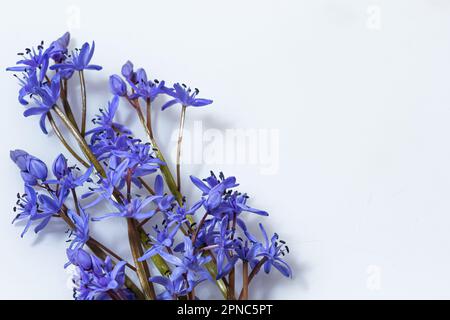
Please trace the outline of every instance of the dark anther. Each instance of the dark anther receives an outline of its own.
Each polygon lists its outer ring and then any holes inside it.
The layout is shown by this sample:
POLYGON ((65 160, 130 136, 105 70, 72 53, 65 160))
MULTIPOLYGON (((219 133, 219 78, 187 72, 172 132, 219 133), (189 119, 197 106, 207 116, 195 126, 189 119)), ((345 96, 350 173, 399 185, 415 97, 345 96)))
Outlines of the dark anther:
POLYGON ((290 252, 289 249, 288 245, 287 247, 286 245, 285 248, 288 254, 290 252))

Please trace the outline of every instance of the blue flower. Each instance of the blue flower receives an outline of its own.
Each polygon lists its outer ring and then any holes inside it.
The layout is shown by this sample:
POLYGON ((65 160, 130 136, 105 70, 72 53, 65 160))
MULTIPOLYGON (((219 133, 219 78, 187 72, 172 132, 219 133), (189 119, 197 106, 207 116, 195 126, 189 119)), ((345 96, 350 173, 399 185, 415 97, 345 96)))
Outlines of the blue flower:
POLYGON ((159 175, 157 175, 155 179, 154 185, 154 189, 155 195, 152 196, 152 201, 156 204, 159 211, 164 212, 172 208, 173 204, 174 204, 175 198, 174 196, 170 194, 168 195, 164 193, 164 187, 163 178, 159 175))
POLYGON ((48 68, 49 62, 49 49, 44 50, 43 43, 42 41, 41 44, 37 47, 37 51, 35 48, 29 49, 28 47, 24 53, 18 53, 24 58, 16 62, 16 66, 7 68, 6 71, 21 72, 27 72, 25 73, 34 72, 39 72, 39 82, 42 82, 44 79, 48 68))
POLYGON ((60 75, 56 74, 52 79, 49 85, 44 85, 36 92, 40 99, 35 98, 36 105, 35 107, 31 107, 24 111, 24 116, 26 117, 34 115, 41 115, 40 122, 40 126, 42 131, 46 134, 48 133, 45 124, 45 120, 52 107, 56 104, 60 96, 60 75))
POLYGON ((72 235, 76 236, 72 241, 69 248, 71 249, 75 249, 83 247, 85 243, 89 240, 89 222, 90 218, 88 214, 79 206, 80 215, 79 215, 71 210, 68 211, 68 216, 72 221, 75 227, 72 231, 72 235))
POLYGON ((82 249, 68 249, 67 254, 70 262, 78 267, 79 277, 75 278, 74 281, 76 286, 75 293, 76 299, 81 300, 103 299, 105 294, 106 293, 111 290, 120 292, 124 289, 125 277, 125 270, 126 262, 122 261, 118 262, 114 267, 110 257, 108 255, 104 261, 101 261, 98 257, 89 254, 82 249))
POLYGON ((183 278, 175 278, 172 276, 168 277, 157 276, 149 278, 149 280, 154 283, 158 284, 164 287, 165 290, 160 294, 157 297, 158 300, 176 300, 180 296, 186 296, 191 290, 186 284, 183 278))
POLYGON ((83 269, 84 270, 88 270, 92 269, 92 264, 93 266, 91 255, 87 252, 81 248, 67 248, 66 252, 69 262, 65 265, 65 269, 68 265, 72 264, 83 269))
POLYGON ((105 178, 100 178, 99 182, 97 182, 97 188, 90 189, 91 191, 84 194, 82 196, 83 199, 91 196, 95 194, 99 194, 99 197, 84 207, 89 208, 93 206, 106 199, 110 199, 113 194, 114 189, 116 188, 120 189, 124 184, 123 176, 126 171, 128 167, 128 160, 126 159, 121 162, 111 161, 108 169, 105 178))
POLYGON ((28 105, 29 101, 25 99, 26 95, 31 97, 34 95, 39 95, 41 89, 42 83, 38 80, 37 75, 35 70, 31 70, 33 71, 25 72, 22 74, 22 78, 16 77, 19 81, 19 83, 21 87, 19 91, 19 95, 18 98, 19 102, 23 105, 28 105))
POLYGON ((115 95, 120 96, 125 96, 127 93, 127 88, 126 84, 122 79, 122 78, 117 75, 111 75, 109 79, 109 84, 111 92, 115 95))
POLYGON ((10 151, 10 157, 13 162, 18 166, 21 171, 21 175, 24 181, 27 185, 33 186, 38 184, 38 180, 45 180, 47 176, 48 172, 47 167, 44 162, 22 150, 21 149, 10 151))
POLYGON ((197 202, 190 208, 188 209, 185 204, 182 206, 177 205, 174 210, 166 211, 166 215, 168 222, 168 226, 175 224, 181 225, 182 224, 188 222, 187 216, 194 215, 199 208, 203 205, 204 201, 203 199, 202 199, 197 202))
POLYGON ((130 80, 129 83, 132 88, 134 92, 130 97, 130 99, 142 98, 147 100, 154 101, 157 96, 162 93, 166 93, 167 89, 164 85, 164 81, 160 81, 156 80, 152 81, 147 79, 147 75, 144 69, 140 68, 135 72, 133 81, 130 80))
POLYGON ((176 225, 170 232, 168 225, 161 231, 156 227, 154 227, 154 230, 157 234, 156 238, 150 235, 152 247, 143 254, 139 261, 143 261, 165 250, 169 247, 172 247, 174 242, 174 238, 179 229, 180 225, 176 225))
POLYGON ((70 34, 68 31, 59 38, 51 43, 50 48, 48 53, 51 59, 53 59, 56 63, 60 63, 64 61, 66 57, 68 50, 68 46, 70 42, 70 34))
POLYGON ((68 59, 62 63, 56 64, 49 68, 53 70, 59 69, 65 71, 69 70, 71 71, 94 70, 101 70, 102 68, 101 66, 90 64, 93 55, 95 50, 95 42, 93 42, 91 47, 88 43, 84 43, 81 49, 73 51, 69 59, 68 59))
POLYGON ((267 234, 262 224, 258 224, 261 230, 264 238, 264 243, 260 244, 259 250, 258 257, 263 257, 268 260, 264 263, 264 271, 268 274, 271 270, 272 266, 279 270, 284 276, 288 277, 292 277, 292 272, 289 266, 281 257, 285 255, 286 252, 290 252, 288 248, 282 240, 279 240, 279 236, 275 233, 269 241, 267 234))
POLYGON ((252 242, 246 241, 248 240, 244 241, 241 239, 236 239, 235 242, 234 247, 234 251, 239 259, 249 262, 249 263, 252 268, 257 264, 260 259, 258 259, 257 255, 259 252, 260 245, 261 244, 252 242))
POLYGON ((206 99, 196 98, 199 92, 197 88, 193 91, 185 85, 177 83, 173 85, 173 89, 166 90, 166 93, 170 96, 174 98, 169 101, 162 106, 162 111, 173 105, 178 103, 185 107, 189 107, 191 106, 196 107, 200 107, 208 105, 212 103, 212 100, 206 99))
POLYGON ((204 256, 202 252, 198 252, 196 253, 193 246, 190 238, 186 236, 184 238, 182 253, 183 253, 182 259, 172 254, 167 253, 163 251, 159 253, 162 258, 176 267, 172 271, 171 276, 176 279, 185 275, 187 280, 190 285, 192 285, 206 279, 211 279, 211 277, 203 265, 211 260, 211 256, 204 256))
POLYGON ((132 62, 128 61, 122 66, 121 71, 121 73, 127 80, 131 82, 135 82, 135 72, 133 71, 134 67, 132 62))
POLYGON ((238 186, 236 182, 236 177, 231 177, 225 178, 222 172, 220 175, 220 180, 218 180, 212 171, 210 177, 204 179, 205 183, 199 179, 193 176, 190 176, 191 180, 203 193, 202 195, 207 199, 204 204, 206 209, 210 211, 218 207, 222 201, 222 197, 228 188, 229 189, 238 186))
POLYGON ((135 143, 131 140, 129 140, 128 148, 124 150, 111 150, 112 155, 128 160, 128 167, 131 171, 132 177, 134 178, 133 182, 139 186, 141 186, 137 178, 156 172, 158 170, 159 166, 165 164, 153 155, 153 150, 150 144, 135 143))
POLYGON ((233 250, 234 242, 231 237, 233 231, 228 229, 228 218, 224 217, 220 222, 220 231, 217 233, 212 233, 209 235, 209 239, 207 239, 208 247, 211 247, 214 251, 216 253, 217 267, 218 272, 217 279, 221 278, 230 272, 231 268, 235 265, 236 259, 230 255, 230 250, 233 250), (224 262, 227 260, 228 261, 224 267, 224 262))
POLYGON ((62 205, 64 201, 64 197, 58 197, 52 192, 50 196, 39 194, 39 196, 31 186, 25 185, 25 193, 19 197, 14 210, 18 212, 17 216, 14 218, 13 223, 19 220, 28 219, 25 227, 21 235, 22 238, 34 222, 39 222, 34 229, 35 233, 37 233, 46 227, 54 215, 59 215, 62 205))
POLYGON ((233 219, 234 215, 239 216, 243 212, 249 212, 257 214, 263 216, 268 216, 268 213, 265 211, 257 209, 251 207, 246 204, 248 197, 246 194, 241 194, 236 191, 231 194, 228 194, 224 196, 223 200, 220 205, 215 208, 211 212, 211 214, 219 218, 220 218, 225 214, 229 215, 230 219, 233 219))
POLYGON ((125 200, 123 204, 118 203, 112 200, 113 205, 120 211, 111 213, 98 217, 91 219, 94 221, 99 221, 111 217, 119 217, 139 219, 144 219, 152 217, 156 212, 155 210, 145 210, 145 207, 153 201, 151 196, 143 200, 137 198, 129 201, 125 200))
POLYGON ((28 219, 25 227, 21 235, 22 238, 31 225, 38 215, 38 211, 37 194, 33 188, 29 186, 25 185, 25 193, 22 195, 17 194, 19 198, 13 210, 18 213, 14 219, 13 218, 12 224, 19 220, 28 219))
POLYGON ((76 167, 68 167, 67 160, 61 153, 55 160, 52 167, 52 171, 57 179, 55 180, 48 180, 43 183, 48 184, 55 184, 61 186, 60 192, 68 192, 72 189, 83 186, 85 182, 89 182, 91 181, 90 177, 93 171, 93 166, 89 167, 83 175, 77 176, 74 173, 75 169, 80 170, 76 167))

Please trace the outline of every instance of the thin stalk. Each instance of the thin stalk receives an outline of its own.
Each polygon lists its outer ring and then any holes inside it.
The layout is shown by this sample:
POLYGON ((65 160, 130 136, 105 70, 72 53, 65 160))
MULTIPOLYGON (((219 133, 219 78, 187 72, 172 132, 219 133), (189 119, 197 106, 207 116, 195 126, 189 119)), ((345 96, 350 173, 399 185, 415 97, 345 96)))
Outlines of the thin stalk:
POLYGON ((228 278, 229 287, 228 290, 228 300, 235 300, 235 267, 233 267, 230 271, 228 278))
POLYGON ((177 187, 176 183, 164 157, 160 149, 157 144, 152 132, 150 132, 149 128, 146 123, 146 120, 144 116, 140 107, 139 102, 128 99, 129 102, 133 107, 136 110, 139 120, 144 128, 149 139, 154 149, 156 155, 158 159, 159 159, 166 164, 159 167, 163 175, 167 185, 170 191, 175 197, 178 203, 182 206, 182 196, 177 187))
POLYGON ((72 188, 71 191, 73 198, 75 208, 78 215, 80 215, 80 211, 78 199, 77 194, 75 188, 72 188))
POLYGON ((59 117, 74 137, 85 155, 94 166, 96 170, 102 177, 106 176, 103 168, 100 163, 92 152, 81 134, 74 126, 69 120, 60 108, 55 104, 52 109, 59 117))
POLYGON ((71 107, 68 100, 68 83, 67 79, 63 79, 62 81, 61 79, 61 99, 63 103, 64 110, 67 116, 74 126, 78 129, 79 129, 77 124, 71 107))
MULTIPOLYGON (((140 236, 138 232, 137 221, 132 218, 128 218, 127 221, 129 242, 134 262, 137 268, 137 274, 145 295, 147 299, 156 300, 156 294, 152 283, 149 282, 150 272, 146 261, 139 261, 139 259, 144 253, 141 243, 140 236)), ((131 180, 132 172, 129 168, 126 180, 127 190, 127 200, 131 202, 131 180)))
POLYGON ((112 290, 108 290, 107 293, 111 298, 113 300, 122 300, 122 299, 118 293, 112 290))
MULTIPOLYGON (((232 269, 231 269, 228 277, 229 289, 229 300, 235 300, 235 265, 233 265, 232 269)), ((233 214, 233 219, 231 227, 232 232, 231 236, 231 240, 234 240, 235 233, 237 220, 237 215, 235 214, 233 214)), ((230 254, 233 256, 233 253, 230 254)))
POLYGON ((183 136, 183 132, 185 119, 186 111, 186 107, 184 104, 182 107, 180 119, 179 133, 178 137, 177 148, 176 169, 177 175, 177 189, 180 193, 181 187, 181 173, 180 175, 181 167, 181 148, 183 136))
POLYGON ((128 230, 128 234, 131 252, 133 257, 134 262, 137 268, 137 274, 146 298, 150 300, 156 300, 156 295, 153 286, 149 281, 150 273, 147 265, 145 261, 142 262, 138 260, 144 253, 142 248, 141 243, 139 236, 136 231, 135 219, 129 218, 127 220, 128 230))
POLYGON ((56 135, 64 146, 72 155, 77 160, 84 166, 89 167, 89 166, 86 161, 85 161, 73 150, 65 139, 61 132, 57 126, 55 121, 54 121, 53 117, 50 112, 48 114, 47 112, 47 117, 56 135))
POLYGON ((148 185, 142 177, 139 177, 138 179, 139 181, 144 187, 151 195, 155 195, 155 191, 148 185))
MULTIPOLYGON (((239 298, 239 300, 247 300, 245 299, 241 298, 244 297, 246 293, 247 294, 247 298, 248 300, 248 287, 251 282, 264 264, 267 260, 267 257, 262 258, 252 270, 250 274, 251 275, 248 275, 247 283, 247 287, 246 288, 247 292, 244 291, 245 287, 242 288, 239 298)), ((248 262, 245 261, 243 262, 248 264, 248 262)))
POLYGON ((249 279, 248 270, 248 261, 244 261, 243 264, 243 285, 242 290, 240 295, 239 300, 248 300, 249 279))
POLYGON ((82 99, 82 111, 81 130, 81 136, 83 137, 85 136, 86 128, 87 105, 86 85, 85 80, 84 73, 83 71, 79 71, 80 86, 82 99))
POLYGON ((122 258, 117 254, 113 251, 101 243, 94 239, 95 238, 90 237, 88 241, 89 242, 97 246, 103 250, 106 253, 113 257, 119 261, 125 261, 127 267, 136 272, 137 270, 134 266, 127 262, 126 261, 126 260, 122 258))
POLYGON ((153 140, 152 122, 151 117, 151 100, 148 98, 146 102, 147 103, 146 116, 146 122, 149 134, 150 140, 153 140))

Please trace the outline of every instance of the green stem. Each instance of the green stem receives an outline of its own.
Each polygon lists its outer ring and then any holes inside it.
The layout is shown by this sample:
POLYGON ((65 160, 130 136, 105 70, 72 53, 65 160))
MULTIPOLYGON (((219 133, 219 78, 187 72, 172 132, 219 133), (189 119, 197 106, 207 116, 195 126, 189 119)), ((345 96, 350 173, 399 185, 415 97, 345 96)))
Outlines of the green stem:
POLYGON ((68 100, 68 83, 67 79, 63 79, 65 80, 61 80, 61 99, 63 103, 64 110, 67 116, 74 126, 79 130, 71 107, 68 100))
POLYGON ((64 124, 74 137, 85 155, 94 166, 96 170, 102 177, 106 176, 103 168, 100 163, 92 152, 84 139, 78 131, 74 126, 69 120, 60 108, 55 104, 52 109, 59 117, 64 124))
POLYGON ((183 105, 182 108, 180 119, 179 133, 178 137, 177 148, 176 169, 177 177, 177 189, 179 193, 181 190, 181 173, 180 175, 181 167, 181 148, 183 136, 183 132, 185 119, 186 110, 186 106, 183 105))
POLYGON ((156 300, 156 295, 153 286, 149 281, 150 274, 147 263, 138 260, 144 253, 142 249, 141 242, 139 236, 136 231, 135 219, 129 218, 127 220, 129 241, 133 259, 137 269, 137 274, 146 298, 150 300, 156 300))
POLYGON ((248 289, 249 285, 248 266, 248 261, 244 261, 243 264, 243 285, 242 290, 240 295, 239 300, 248 300, 248 289))
POLYGON ((79 71, 80 84, 82 100, 82 111, 81 130, 81 136, 83 137, 85 136, 86 128, 87 107, 87 103, 86 86, 85 79, 83 71, 79 71))
POLYGON ((61 132, 57 126, 50 112, 48 114, 47 112, 47 117, 56 135, 64 146, 72 155, 77 160, 84 166, 89 167, 89 166, 86 161, 85 161, 73 150, 65 139, 61 132))

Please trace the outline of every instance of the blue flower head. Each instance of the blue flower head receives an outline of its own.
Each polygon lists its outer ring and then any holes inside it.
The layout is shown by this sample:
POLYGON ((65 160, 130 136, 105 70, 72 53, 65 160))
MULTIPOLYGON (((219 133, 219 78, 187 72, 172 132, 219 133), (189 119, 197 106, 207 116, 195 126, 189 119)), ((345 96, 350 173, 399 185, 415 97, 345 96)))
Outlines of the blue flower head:
POLYGON ((101 66, 90 64, 92 58, 95 50, 95 42, 92 43, 92 46, 85 42, 79 51, 78 49, 74 50, 67 60, 62 63, 55 64, 49 68, 55 70, 72 71, 95 70, 101 70, 102 68, 101 66))
POLYGON ((71 210, 68 213, 69 218, 71 219, 74 225, 75 229, 71 231, 74 238, 71 243, 69 248, 74 249, 83 247, 85 243, 89 240, 89 222, 90 218, 88 214, 80 207, 79 209, 80 215, 79 215, 71 210))
POLYGON ((122 261, 119 262, 114 266, 110 257, 108 255, 104 261, 93 255, 91 255, 82 249, 68 249, 67 253, 70 263, 78 267, 79 277, 75 279, 76 288, 75 291, 75 296, 77 300, 87 300, 102 299, 107 291, 117 291, 121 292, 124 288, 125 278, 125 270, 126 262, 122 261))
POLYGON ((281 257, 288 253, 289 249, 286 245, 284 241, 280 240, 278 235, 274 234, 270 240, 270 241, 264 228, 262 224, 258 224, 264 237, 264 243, 260 243, 259 250, 257 256, 266 258, 267 260, 264 264, 264 271, 268 274, 271 270, 272 265, 285 276, 290 277, 292 276, 292 272, 289 266, 281 257))
POLYGON ((48 172, 47 167, 44 162, 22 150, 14 150, 10 152, 10 157, 13 162, 15 162, 21 171, 21 175, 25 183, 26 184, 32 186, 37 185, 39 180, 45 180, 47 176, 48 172))
POLYGON ((40 115, 40 126, 42 131, 46 134, 48 133, 45 125, 45 121, 47 116, 51 109, 56 103, 60 97, 60 74, 55 74, 52 79, 50 83, 46 83, 36 91, 37 95, 33 97, 36 105, 25 110, 23 115, 26 117, 34 115, 40 115))
POLYGON ((166 93, 174 99, 169 101, 162 106, 162 111, 173 105, 178 103, 186 107, 200 107, 208 105, 214 101, 207 99, 197 98, 199 91, 197 88, 193 90, 185 85, 177 83, 173 85, 173 89, 166 89, 166 93))

